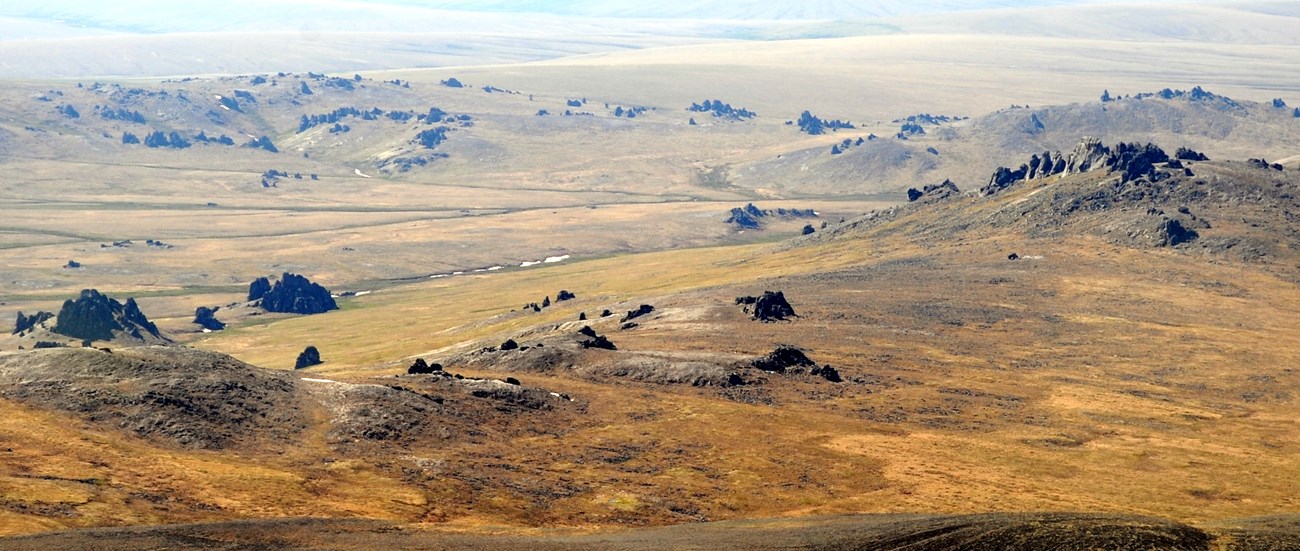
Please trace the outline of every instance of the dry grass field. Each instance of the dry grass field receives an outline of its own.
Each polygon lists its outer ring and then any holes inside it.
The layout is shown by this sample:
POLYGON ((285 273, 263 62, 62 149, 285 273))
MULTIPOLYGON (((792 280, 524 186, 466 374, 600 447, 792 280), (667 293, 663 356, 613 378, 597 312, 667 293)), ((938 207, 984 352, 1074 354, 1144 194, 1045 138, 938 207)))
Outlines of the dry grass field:
MULTIPOLYGON (((3 548, 75 547, 98 537, 105 547, 342 548, 383 540, 395 548, 698 548, 752 543, 755 548, 1037 548, 1294 549, 1300 382, 1300 234, 1296 234, 1300 131, 1291 6, 1241 2, 1229 5, 1082 5, 832 23, 700 22, 587 19, 571 42, 552 36, 577 20, 545 14, 520 38, 481 30, 515 20, 499 14, 461 21, 478 42, 374 28, 296 37, 337 42, 276 61, 300 73, 249 62, 280 35, 215 50, 200 64, 186 45, 162 62, 140 61, 140 48, 178 44, 176 34, 140 41, 115 34, 50 40, 50 51, 126 41, 122 73, 218 76, 6 81, 0 89, 0 316, 55 310, 85 287, 135 299, 178 347, 30 350, 46 331, 0 336, 0 535, 3 548), (1108 170, 1032 180, 980 195, 995 167, 1017 167, 1033 153, 1070 150, 1083 135, 1203 150, 1212 160, 1167 166, 1131 182, 1108 170), (244 299, 254 277, 300 272, 338 294, 340 310, 309 316, 269 313, 244 299), (122 134, 230 135, 237 145, 198 144, 184 150, 122 144, 122 134), (798 315, 772 324, 754 320, 735 299, 780 290, 798 315), (765 209, 816 209, 817 218, 768 216, 759 230, 723 222, 747 202, 765 209), (764 371, 760 360, 783 345, 799 348, 816 366, 764 371), (816 136, 787 123, 805 110, 857 126, 816 136), (755 119, 729 120, 685 109, 707 98, 758 111, 755 119), (961 116, 900 140, 901 118, 922 113, 961 116), (908 201, 905 191, 948 179, 966 193, 908 201), (1209 98, 1096 98, 1198 87, 1214 92, 1209 98), (206 334, 192 320, 197 306, 216 306, 228 329, 206 334), (380 110, 300 130, 300 119, 341 109, 380 110), (100 117, 98 105, 140 112, 145 124, 100 117), (427 150, 416 133, 445 124, 446 140, 427 150), (442 365, 447 375, 407 375, 416 358, 442 365), (324 364, 291 370, 306 346, 318 347, 324 364), (1169 217, 1200 233, 1171 247, 1169 217), (584 326, 613 342, 615 350, 591 347, 584 326), (265 135, 279 153, 239 146, 265 135), (345 66, 347 50, 372 56, 345 66), (416 120, 436 106, 440 123, 416 120)), ((118 64, 57 56, 44 79, 118 64)), ((20 75, 32 43, 0 39, 0 56, 20 75)))

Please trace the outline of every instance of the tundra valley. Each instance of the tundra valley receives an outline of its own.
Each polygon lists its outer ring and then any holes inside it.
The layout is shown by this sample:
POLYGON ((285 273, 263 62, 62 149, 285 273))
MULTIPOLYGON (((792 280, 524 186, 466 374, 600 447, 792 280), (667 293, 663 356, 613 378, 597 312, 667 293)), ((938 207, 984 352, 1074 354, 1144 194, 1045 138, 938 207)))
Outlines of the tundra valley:
POLYGON ((1300 550, 1300 70, 1300 3, 1271 0, 1103 3, 1070 0, 806 1, 589 2, 410 0, 167 2, 49 2, 0 5, 0 319, 0 417, 0 549, 1055 549, 1300 550))

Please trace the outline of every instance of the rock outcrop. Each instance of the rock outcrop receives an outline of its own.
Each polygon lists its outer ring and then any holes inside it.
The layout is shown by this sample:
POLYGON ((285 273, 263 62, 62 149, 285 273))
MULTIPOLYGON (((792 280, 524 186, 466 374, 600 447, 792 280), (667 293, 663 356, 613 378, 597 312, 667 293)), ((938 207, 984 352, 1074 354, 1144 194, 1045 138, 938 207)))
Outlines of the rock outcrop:
POLYGON ((999 167, 990 178, 987 184, 979 190, 982 196, 993 195, 1019 182, 1044 179, 1063 174, 1082 174, 1100 170, 1109 170, 1119 173, 1122 183, 1144 178, 1157 181, 1165 176, 1154 165, 1170 162, 1170 158, 1162 149, 1152 144, 1121 143, 1112 148, 1105 146, 1097 138, 1085 137, 1075 147, 1068 157, 1046 151, 1039 155, 1033 155, 1027 163, 1014 170, 1006 167, 999 167))
MULTIPOLYGON (((317 314, 338 309, 337 303, 326 288, 310 281, 305 276, 285 272, 280 280, 275 282, 261 297, 261 307, 270 312, 305 314, 317 314)), ((254 295, 254 291, 262 288, 256 280, 250 287, 250 297, 254 295)))
POLYGON ((725 223, 735 225, 741 229, 762 229, 762 219, 770 217, 795 218, 815 218, 818 214, 812 209, 790 209, 780 208, 773 210, 761 209, 750 202, 743 208, 739 207, 731 209, 730 213, 725 223))
POLYGON ((38 325, 53 318, 54 314, 49 312, 41 311, 26 317, 20 310, 17 314, 16 324, 12 334, 19 334, 34 328, 38 325))
POLYGON ((259 277, 250 284, 247 301, 256 301, 261 299, 271 290, 272 286, 268 278, 264 277, 259 277))
POLYGON ((223 330, 227 325, 216 318, 215 314, 219 307, 211 308, 201 306, 196 309, 194 321, 192 323, 198 324, 205 329, 212 331, 216 331, 223 330))
POLYGON ((919 200, 928 198, 938 200, 958 195, 961 193, 957 185, 950 180, 946 179, 941 184, 928 185, 920 190, 913 188, 908 189, 907 193, 909 202, 914 202, 919 200))
POLYGON ((441 372, 443 371, 443 366, 438 363, 429 364, 422 358, 417 358, 413 364, 408 368, 407 373, 410 374, 431 374, 441 372))
POLYGON ((319 350, 314 346, 307 346, 298 356, 296 360, 294 369, 302 369, 313 366, 323 364, 319 350))
POLYGON ((141 311, 133 298, 129 298, 125 304, 119 302, 104 295, 93 289, 82 290, 78 299, 65 301, 58 315, 52 332, 74 338, 92 341, 111 341, 120 333, 137 340, 170 341, 163 337, 154 323, 150 322, 141 311))
POLYGON ((760 296, 744 296, 736 298, 735 303, 742 306, 745 313, 752 314, 753 319, 766 322, 781 321, 791 317, 797 317, 796 313, 785 297, 782 291, 766 291, 760 296))
POLYGON ((790 368, 816 367, 816 363, 807 357, 803 351, 792 346, 780 345, 773 352, 752 362, 752 367, 764 371, 779 373, 786 373, 790 368))
POLYGON ((575 294, 570 292, 566 290, 562 290, 557 293, 556 300, 557 302, 564 301, 572 300, 578 298, 575 294))
POLYGON ((601 335, 597 335, 590 339, 579 342, 583 348, 592 348, 610 350, 617 350, 617 347, 605 336, 601 335))

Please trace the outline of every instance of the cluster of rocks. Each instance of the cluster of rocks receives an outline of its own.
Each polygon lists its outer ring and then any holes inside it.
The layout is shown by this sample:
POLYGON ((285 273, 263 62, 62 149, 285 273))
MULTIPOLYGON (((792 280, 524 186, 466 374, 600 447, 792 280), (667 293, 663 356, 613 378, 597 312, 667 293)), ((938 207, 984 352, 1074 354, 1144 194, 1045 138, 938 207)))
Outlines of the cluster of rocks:
POLYGON ((941 184, 927 185, 922 189, 908 188, 907 193, 909 202, 915 202, 924 198, 928 198, 937 200, 959 195, 961 192, 957 185, 950 180, 946 179, 941 184))
POLYGON ((735 225, 742 229, 762 229, 762 219, 774 216, 785 218, 815 218, 818 214, 812 209, 789 209, 779 208, 774 211, 762 209, 749 202, 745 207, 737 207, 732 209, 725 223, 735 225))
POLYGON ((798 316, 781 291, 766 291, 760 296, 743 296, 735 298, 735 304, 741 306, 745 313, 752 314, 754 320, 766 322, 782 321, 788 318, 798 316))
POLYGON ((54 314, 50 312, 39 311, 29 316, 25 316, 20 310, 17 314, 16 324, 12 334, 22 334, 53 318, 54 314))
POLYGON ((865 137, 859 137, 855 140, 848 138, 844 139, 839 143, 832 146, 831 153, 833 155, 839 155, 847 151, 853 147, 862 145, 868 141, 874 141, 879 138, 873 133, 865 137))
POLYGON ((82 290, 78 299, 65 301, 57 316, 55 326, 50 330, 58 334, 87 341, 108 341, 114 339, 116 332, 121 332, 137 340, 146 340, 146 335, 158 340, 165 341, 169 340, 162 336, 155 324, 149 321, 141 311, 133 298, 128 298, 125 304, 106 296, 93 289, 82 290))
POLYGON ((1060 174, 1081 174, 1099 170, 1107 169, 1120 173, 1122 182, 1126 182, 1144 178, 1156 181, 1168 175, 1157 170, 1156 165, 1169 162, 1171 158, 1160 148, 1152 144, 1120 143, 1112 149, 1096 138, 1085 137, 1068 156, 1047 151, 1039 155, 1033 155, 1029 162, 1014 170, 1006 167, 999 167, 991 177, 987 184, 979 190, 981 195, 990 196, 1019 182, 1045 179, 1060 174))
MULTIPOLYGON (((523 311, 531 310, 535 312, 539 312, 543 309, 551 306, 552 302, 549 296, 546 296, 541 303, 534 302, 523 305, 523 311)), ((567 301, 576 299, 577 295, 566 290, 562 290, 557 293, 555 302, 567 301)), ((581 319, 585 319, 585 314, 583 314, 581 319)))
POLYGON ((1247 164, 1253 168, 1256 168, 1266 170, 1270 169, 1278 171, 1283 171, 1284 169, 1283 165, 1276 163, 1271 163, 1261 158, 1252 158, 1247 160, 1247 164))
POLYGON ((250 302, 260 301, 260 306, 269 312, 304 314, 317 314, 338 309, 336 302, 329 291, 324 287, 309 280, 303 276, 286 272, 273 285, 267 277, 258 278, 250 284, 248 298, 250 302))

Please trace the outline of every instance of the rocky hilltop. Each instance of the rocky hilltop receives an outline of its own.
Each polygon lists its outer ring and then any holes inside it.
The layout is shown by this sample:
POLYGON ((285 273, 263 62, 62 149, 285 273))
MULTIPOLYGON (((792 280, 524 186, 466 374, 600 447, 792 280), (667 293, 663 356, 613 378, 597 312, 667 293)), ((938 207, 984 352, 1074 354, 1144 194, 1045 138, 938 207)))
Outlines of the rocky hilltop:
POLYGON ((1015 169, 1000 167, 974 195, 946 193, 933 199, 870 214, 824 233, 811 243, 896 222, 938 240, 977 230, 1017 231, 1036 238, 1065 238, 1080 234, 1098 236, 1118 244, 1141 247, 1175 247, 1188 252, 1200 252, 1244 260, 1281 261, 1300 247, 1297 219, 1300 215, 1300 176, 1276 163, 1255 159, 1248 161, 1193 161, 1207 158, 1198 152, 1181 148, 1173 158, 1156 144, 1121 143, 1109 146, 1094 138, 1083 138, 1067 156, 1055 151, 1037 154, 1015 169))

